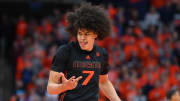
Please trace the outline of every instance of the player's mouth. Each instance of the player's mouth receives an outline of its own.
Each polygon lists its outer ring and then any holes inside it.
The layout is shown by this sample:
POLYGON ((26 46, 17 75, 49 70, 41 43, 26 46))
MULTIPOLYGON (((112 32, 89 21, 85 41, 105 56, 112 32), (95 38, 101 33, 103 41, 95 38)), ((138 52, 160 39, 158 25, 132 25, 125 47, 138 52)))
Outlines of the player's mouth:
POLYGON ((80 41, 80 46, 83 47, 84 47, 89 43, 87 42, 83 42, 85 41, 81 42, 80 41))

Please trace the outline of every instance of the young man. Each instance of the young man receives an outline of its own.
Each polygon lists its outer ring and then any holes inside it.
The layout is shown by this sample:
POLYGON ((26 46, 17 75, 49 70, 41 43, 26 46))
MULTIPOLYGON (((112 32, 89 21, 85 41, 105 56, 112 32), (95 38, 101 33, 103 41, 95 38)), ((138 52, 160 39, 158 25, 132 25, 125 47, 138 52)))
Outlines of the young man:
POLYGON ((173 89, 169 91, 168 90, 167 97, 167 101, 180 101, 180 94, 178 90, 177 89, 173 89))
POLYGON ((68 44, 62 46, 58 49, 56 54, 53 60, 48 83, 47 90, 49 94, 61 94, 60 101, 98 101, 99 88, 103 91, 107 98, 108 98, 112 101, 121 101, 111 83, 108 78, 108 55, 105 49, 101 48, 95 44, 95 39, 102 39, 110 34, 110 23, 109 19, 103 9, 97 6, 92 6, 89 4, 83 4, 80 8, 75 10, 75 11, 68 14, 67 19, 68 25, 66 30, 71 34, 77 37, 77 42, 72 42, 68 44))

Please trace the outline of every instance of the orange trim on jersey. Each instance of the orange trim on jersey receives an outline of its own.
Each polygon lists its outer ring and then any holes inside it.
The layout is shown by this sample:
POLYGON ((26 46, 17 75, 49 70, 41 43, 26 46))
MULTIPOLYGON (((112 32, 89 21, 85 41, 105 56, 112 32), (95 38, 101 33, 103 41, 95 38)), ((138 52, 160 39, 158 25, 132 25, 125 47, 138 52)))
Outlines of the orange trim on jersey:
POLYGON ((89 60, 90 58, 89 54, 88 56, 87 54, 86 59, 89 60))

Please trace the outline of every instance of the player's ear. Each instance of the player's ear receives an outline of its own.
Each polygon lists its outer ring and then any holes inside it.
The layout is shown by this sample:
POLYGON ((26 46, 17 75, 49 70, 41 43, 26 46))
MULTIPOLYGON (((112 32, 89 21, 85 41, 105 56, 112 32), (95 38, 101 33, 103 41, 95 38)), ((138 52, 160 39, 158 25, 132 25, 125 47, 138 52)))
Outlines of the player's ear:
POLYGON ((94 35, 94 39, 97 39, 98 36, 95 32, 94 35))
POLYGON ((96 33, 95 35, 95 39, 97 39, 98 35, 96 33))

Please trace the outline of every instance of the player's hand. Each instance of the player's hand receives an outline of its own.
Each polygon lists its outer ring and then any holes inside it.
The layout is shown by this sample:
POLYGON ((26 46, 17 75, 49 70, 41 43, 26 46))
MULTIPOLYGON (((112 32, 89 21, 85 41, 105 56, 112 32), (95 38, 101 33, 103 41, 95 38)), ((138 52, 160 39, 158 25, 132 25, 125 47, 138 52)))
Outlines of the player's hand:
POLYGON ((66 78, 62 72, 60 77, 62 77, 62 83, 65 88, 65 89, 70 90, 74 89, 77 85, 79 80, 82 79, 82 76, 80 76, 76 78, 74 77, 76 76, 72 76, 68 81, 66 78))

